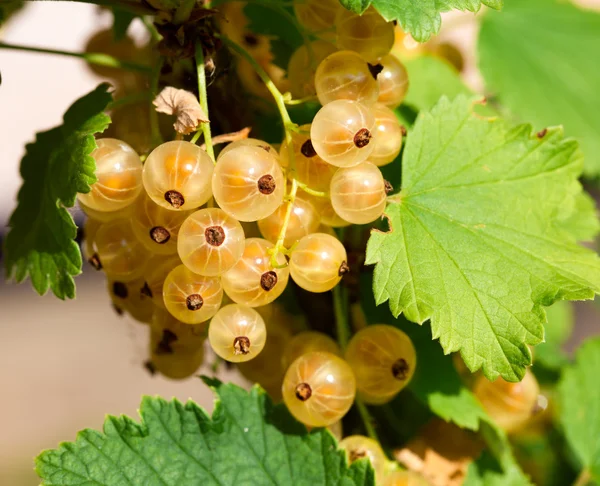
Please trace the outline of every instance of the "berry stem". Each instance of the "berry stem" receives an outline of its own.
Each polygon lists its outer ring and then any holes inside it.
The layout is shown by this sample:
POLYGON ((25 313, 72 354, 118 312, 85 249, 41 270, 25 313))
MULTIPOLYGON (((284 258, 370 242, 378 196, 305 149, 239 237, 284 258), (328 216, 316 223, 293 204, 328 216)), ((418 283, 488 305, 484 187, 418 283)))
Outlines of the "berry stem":
POLYGON ((153 104, 153 100, 158 96, 160 76, 164 61, 165 60, 160 56, 153 70, 150 82, 151 95, 152 95, 150 102, 150 114, 151 136, 154 146, 160 145, 163 141, 163 139, 160 130, 158 114, 153 104))
MULTIPOLYGON (((195 56, 198 80, 199 98, 200 104, 208 119, 209 116, 207 93, 207 89, 204 56, 202 45, 199 41, 196 45, 195 56)), ((206 146, 206 151, 213 161, 215 163, 215 157, 210 126, 210 122, 201 124, 201 129, 204 136, 204 142, 206 146)))
POLYGON ((107 54, 101 53, 84 53, 60 50, 40 48, 36 47, 11 44, 0 42, 0 49, 9 49, 29 52, 60 55, 79 58, 84 60, 90 64, 98 65, 126 70, 139 72, 148 74, 152 73, 152 67, 121 60, 107 54))
MULTIPOLYGON (((351 334, 348 312, 349 308, 348 301, 348 296, 346 288, 339 283, 333 290, 333 297, 334 311, 336 323, 336 333, 338 342, 343 351, 346 347, 351 334)), ((358 396, 355 400, 355 404, 363 422, 367 435, 374 440, 379 441, 377 434, 373 425, 374 421, 369 412, 366 406, 358 396)))
POLYGON ((326 192, 317 191, 313 189, 312 189, 305 184, 298 181, 297 183, 299 188, 301 189, 308 194, 317 197, 326 198, 330 195, 326 192))
POLYGON ((288 253, 284 246, 284 241, 288 226, 291 218, 292 210, 298 187, 298 183, 296 179, 292 179, 292 182, 289 194, 286 196, 287 200, 287 206, 286 211, 281 229, 274 247, 271 250, 271 258, 270 262, 272 267, 276 268, 280 268, 283 266, 277 264, 277 255, 281 252, 288 253))

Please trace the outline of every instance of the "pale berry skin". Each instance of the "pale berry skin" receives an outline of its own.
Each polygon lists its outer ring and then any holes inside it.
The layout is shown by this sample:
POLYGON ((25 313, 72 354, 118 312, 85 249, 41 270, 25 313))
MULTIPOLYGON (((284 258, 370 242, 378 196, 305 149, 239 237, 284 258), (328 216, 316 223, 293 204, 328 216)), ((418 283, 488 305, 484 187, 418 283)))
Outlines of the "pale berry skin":
POLYGON ((236 304, 231 304, 221 308, 213 318, 210 323, 208 334, 208 338, 213 351, 223 359, 230 362, 244 362, 255 358, 263 349, 266 342, 267 333, 264 321, 257 311, 247 306, 236 304))
POLYGON ((155 203, 152 199, 143 194, 138 200, 132 213, 131 222, 133 230, 136 236, 142 243, 146 249, 154 254, 165 255, 174 255, 177 251, 178 233, 183 222, 190 215, 191 211, 171 211, 155 203))
POLYGON ((330 28, 334 25, 337 15, 343 8, 338 0, 295 0, 293 4, 294 13, 299 23, 308 30, 316 32, 330 28))
POLYGON ((194 349, 179 349, 173 352, 160 352, 156 350, 157 343, 151 341, 151 356, 150 361, 156 371, 167 378, 174 380, 183 380, 192 377, 202 365, 204 358, 204 348, 194 349))
POLYGON ((376 123, 376 136, 375 147, 368 161, 379 167, 386 165, 394 161, 400 153, 403 141, 403 131, 401 126, 393 111, 383 104, 378 103, 373 107, 376 123))
POLYGON ((355 373, 358 392, 365 402, 371 404, 380 404, 388 402, 410 382, 416 367, 416 353, 413 343, 406 334, 393 326, 381 324, 375 324, 360 330, 352 337, 345 351, 345 358, 355 373))
MULTIPOLYGON (((91 208, 83 203, 79 197, 78 203, 81 209, 89 219, 93 219, 102 223, 106 223, 122 219, 130 218, 135 207, 135 202, 119 210, 111 211, 98 211, 91 208)), ((136 200, 136 201, 144 195, 140 194, 136 200)))
POLYGON ((208 208, 198 210, 189 216, 182 225, 178 242, 178 253, 182 261, 189 269, 198 274, 208 276, 219 276, 233 267, 242 256, 245 245, 245 236, 244 231, 240 223, 221 209, 215 208, 208 208))
POLYGON ((321 108, 314 117, 310 133, 312 144, 317 154, 328 163, 338 167, 351 167, 367 160, 375 146, 375 119, 372 109, 358 102, 347 100, 336 100, 321 108))
POLYGON ((369 64, 355 52, 346 50, 336 52, 328 56, 319 64, 315 76, 315 88, 319 101, 323 106, 333 101, 342 99, 347 100, 357 101, 369 106, 375 103, 379 95, 379 86, 369 68, 369 64))
MULTIPOLYGON (((308 200, 296 197, 292 205, 290 220, 286 230, 284 241, 284 245, 287 249, 306 235, 316 232, 320 223, 320 219, 316 209, 308 200)), ((281 230, 286 212, 288 207, 288 203, 284 202, 275 212, 266 218, 258 221, 258 226, 263 237, 269 241, 275 243, 281 230)))
POLYGON ((333 228, 340 228, 348 226, 352 224, 340 217, 335 211, 331 203, 330 197, 311 197, 311 201, 316 208, 320 216, 321 224, 330 229, 333 228))
POLYGON ((103 224, 98 230, 94 238, 96 250, 102 264, 103 269, 110 277, 121 280, 126 281, 134 280, 142 276, 149 255, 142 244, 137 238, 132 230, 130 222, 126 220, 119 220, 103 224))
POLYGON ((294 98, 304 98, 316 95, 315 78, 317 68, 323 59, 337 51, 337 48, 332 44, 323 40, 315 40, 310 43, 310 47, 312 51, 312 58, 307 46, 303 44, 298 48, 294 52, 290 58, 287 71, 290 82, 290 91, 294 98))
POLYGON ((96 163, 96 173, 97 181, 91 185, 91 190, 88 194, 79 193, 78 198, 84 205, 93 210, 100 212, 112 212, 124 209, 133 203, 142 190, 142 164, 139 156, 132 147, 120 140, 109 138, 97 140, 97 147, 91 154, 96 163))
POLYGON ((292 362, 306 353, 318 351, 323 352, 327 352, 342 357, 342 352, 338 343, 329 336, 321 332, 309 330, 310 331, 303 331, 295 335, 286 345, 282 362, 285 369, 289 367, 292 362))
POLYGON ((212 196, 211 181, 214 165, 210 157, 206 152, 196 145, 186 141, 171 141, 162 144, 152 151, 145 162, 143 172, 143 184, 149 197, 157 204, 169 210, 184 211, 198 208, 207 202, 212 196))
POLYGON ((381 447, 378 442, 368 437, 359 435, 353 435, 347 437, 340 441, 339 446, 345 451, 348 463, 351 464, 357 460, 367 458, 373 467, 375 474, 376 483, 379 484, 384 476, 387 459, 381 447))
POLYGON ((363 13, 359 16, 348 10, 342 9, 338 14, 335 20, 336 30, 336 43, 339 48, 354 51, 356 52, 369 63, 375 63, 390 52, 394 44, 395 38, 395 32, 393 22, 387 22, 372 6, 363 13))
POLYGON ((291 276, 295 283, 302 288, 310 292, 319 293, 331 290, 339 283, 345 271, 345 266, 347 262, 347 253, 342 243, 333 236, 323 233, 314 233, 301 239, 293 250, 289 265, 291 276))
POLYGON ((322 427, 330 425, 341 419, 348 412, 354 401, 356 389, 355 379, 351 369, 345 361, 334 354, 323 352, 312 352, 304 355, 293 362, 286 372, 282 388, 283 399, 289 410, 296 419, 308 426, 315 427, 322 427))
POLYGON ((147 296, 158 307, 165 309, 163 294, 163 287, 165 279, 172 269, 182 264, 178 255, 173 255, 168 257, 160 256, 154 256, 147 263, 143 276, 144 281, 139 291, 147 296))
POLYGON ((261 148, 267 152, 273 154, 277 153, 276 149, 270 144, 262 140, 253 138, 245 138, 247 139, 238 140, 230 143, 225 146, 218 155, 217 160, 223 156, 228 152, 233 149, 243 146, 252 146, 256 147, 261 148))
POLYGON ((392 472, 387 475, 381 484, 384 486, 430 486, 430 483, 426 479, 414 472, 406 470, 406 471, 397 470, 392 472))
POLYGON ((166 278, 163 287, 163 297, 166 308, 175 318, 187 324, 199 324, 213 317, 221 306, 223 291, 219 278, 201 276, 192 272, 184 265, 179 265, 172 270, 166 278))
POLYGON ((212 178, 212 188, 215 199, 220 208, 238 220, 247 222, 262 219, 273 213, 282 202, 285 191, 285 181, 276 152, 268 152, 259 147, 246 145, 232 149, 218 159, 212 178))
POLYGON ((379 87, 379 96, 377 101, 393 109, 399 106, 405 99, 409 84, 408 74, 406 68, 398 58, 392 54, 388 54, 378 62, 383 66, 383 70, 378 74, 377 79, 379 87))
MULTIPOLYGON (((295 172, 295 176, 298 181, 313 190, 320 192, 328 192, 330 182, 337 169, 336 167, 326 162, 316 154, 310 140, 310 125, 304 125, 299 128, 300 132, 292 132, 292 141, 294 149, 295 172)), ((289 156, 288 145, 285 140, 280 147, 280 160, 282 167, 288 167, 289 163, 289 156)))
POLYGON ((380 170, 373 164, 369 162, 364 162, 356 166, 339 169, 334 176, 331 182, 330 189, 331 202, 334 210, 341 218, 353 224, 366 224, 376 220, 383 214, 386 206, 386 193, 385 182, 380 170))
POLYGON ((531 371, 527 370, 521 382, 514 383, 508 382, 499 377, 492 383, 482 375, 477 379, 473 387, 473 392, 489 415, 497 425, 508 433, 518 432, 530 419, 536 406, 540 390, 536 379, 531 371))
MULTIPOLYGON (((273 302, 284 290, 287 284, 289 276, 289 267, 279 268, 273 268, 270 263, 271 257, 269 250, 275 246, 266 240, 258 238, 248 238, 245 242, 245 246, 243 255, 233 267, 222 275, 221 280, 224 291, 234 302, 252 307, 259 307, 273 302)), ((286 261, 285 256, 279 253, 276 260, 278 265, 285 265, 286 261)))
POLYGON ((207 337, 208 322, 193 325, 182 322, 177 319, 164 308, 158 308, 154 312, 150 326, 151 334, 151 339, 155 342, 163 341, 162 346, 167 353, 169 349, 174 351, 197 350, 202 348, 207 337))

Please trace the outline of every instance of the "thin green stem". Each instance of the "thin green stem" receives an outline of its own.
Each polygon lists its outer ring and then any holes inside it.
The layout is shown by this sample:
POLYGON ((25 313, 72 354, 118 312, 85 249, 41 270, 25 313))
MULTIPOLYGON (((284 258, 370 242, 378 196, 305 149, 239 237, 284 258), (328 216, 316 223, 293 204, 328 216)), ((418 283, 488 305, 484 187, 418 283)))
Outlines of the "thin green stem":
POLYGON ((586 486, 591 480, 591 475, 588 469, 587 468, 582 470, 578 476, 573 484, 573 486, 586 486))
POLYGON ((202 134, 202 129, 198 130, 190 140, 191 143, 196 144, 202 134))
POLYGON ((286 105, 297 105, 309 102, 317 101, 318 99, 317 97, 313 95, 314 96, 309 96, 302 98, 297 99, 293 99, 288 97, 286 97, 286 102, 285 100, 286 105))
MULTIPOLYGON (((199 97, 200 104, 208 119, 209 117, 206 77, 204 55, 201 43, 197 43, 195 53, 195 57, 197 70, 199 97)), ((206 145, 206 151, 211 158, 215 163, 215 157, 210 126, 210 122, 201 123, 201 129, 204 136, 204 142, 206 145)))
POLYGON ((373 419, 370 414, 366 406, 360 398, 355 398, 355 405, 360 415, 364 425, 366 431, 368 436, 374 440, 379 442, 378 436, 373 425, 373 419))
POLYGON ((91 64, 145 73, 152 73, 152 67, 121 60, 107 54, 101 53, 84 53, 42 48, 27 46, 16 45, 0 42, 0 49, 9 49, 29 52, 59 55, 80 58, 91 64))
POLYGON ((151 17, 143 16, 142 15, 141 20, 144 25, 149 33, 151 38, 153 42, 158 42, 162 39, 162 35, 159 33, 154 24, 151 17))
POLYGON ((301 189, 308 194, 316 197, 325 198, 329 197, 329 194, 326 192, 317 191, 313 189, 312 189, 305 184, 298 181, 297 183, 299 188, 301 189))
POLYGON ((150 113, 151 137, 155 146, 160 145, 163 141, 162 135, 160 130, 158 114, 152 102, 158 94, 160 75, 164 61, 162 57, 157 62, 152 74, 150 85, 151 90, 150 113))
MULTIPOLYGON (((271 256, 270 264, 274 268, 279 268, 283 266, 277 263, 277 257, 279 253, 285 250, 284 243, 286 233, 291 217, 293 206, 295 200, 298 187, 298 183, 296 179, 292 179, 291 189, 287 197, 287 206, 286 211, 279 235, 274 247, 270 250, 271 256)), ((283 267, 288 265, 286 263, 283 267)))
POLYGON ((336 323, 336 333, 338 342, 343 351, 346 346, 350 338, 350 327, 347 310, 346 312, 347 306, 345 303, 346 296, 344 287, 339 284, 333 289, 333 297, 334 311, 336 323))
POLYGON ((185 22, 190 16, 192 11, 196 4, 196 0, 183 0, 180 4, 180 6, 176 9, 173 20, 174 20, 174 24, 181 24, 185 22))

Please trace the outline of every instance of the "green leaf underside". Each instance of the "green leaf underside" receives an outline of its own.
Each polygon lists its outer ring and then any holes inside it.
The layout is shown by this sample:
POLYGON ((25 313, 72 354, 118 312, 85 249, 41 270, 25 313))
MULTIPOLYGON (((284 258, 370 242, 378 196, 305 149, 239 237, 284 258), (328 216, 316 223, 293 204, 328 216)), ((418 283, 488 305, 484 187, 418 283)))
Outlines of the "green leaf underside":
POLYGON ((491 12, 485 16, 481 29, 478 48, 481 70, 489 90, 511 111, 539 128, 563 123, 567 135, 577 137, 585 156, 585 173, 590 176, 600 176, 600 98, 597 93, 600 82, 600 63, 596 62, 600 51, 600 13, 579 9, 571 3, 558 0, 507 0, 506 7, 499 16, 491 12))
POLYGON ((112 8, 113 18, 113 34, 115 41, 119 41, 125 38, 130 25, 137 16, 134 14, 127 11, 116 8, 112 8))
POLYGON ((572 305, 568 302, 564 301, 558 301, 553 305, 546 309, 548 321, 545 326, 545 342, 539 345, 534 349, 535 357, 535 365, 540 364, 547 368, 559 371, 568 363, 568 358, 562 347, 570 336, 573 328, 574 318, 572 305))
MULTIPOLYGON (((496 9, 502 8, 503 0, 384 0, 373 0, 372 4, 379 13, 389 21, 396 20, 400 23, 402 29, 408 32, 419 42, 425 42, 433 35, 439 32, 441 25, 441 13, 453 10, 476 12, 484 5, 496 9)), ((364 4, 364 1, 348 0, 357 5, 364 4)))
POLYGON ((375 264, 374 293, 378 305, 388 300, 393 314, 403 313, 409 320, 419 323, 431 318, 433 337, 439 340, 445 352, 459 351, 471 372, 481 368, 490 380, 500 375, 511 382, 521 379, 532 357, 528 347, 543 341, 544 308, 557 300, 590 300, 600 289, 600 259, 591 251, 579 246, 554 227, 554 222, 574 207, 573 199, 582 191, 577 179, 581 171, 582 160, 575 141, 563 140, 560 128, 552 128, 541 138, 531 134, 529 125, 509 129, 502 121, 485 119, 472 115, 472 101, 461 95, 452 102, 445 98, 429 113, 421 112, 406 145, 403 157, 402 192, 385 210, 392 230, 388 233, 372 232, 367 249, 366 264, 375 264))
POLYGON ((600 337, 596 337, 585 342, 576 353, 576 364, 565 370, 558 388, 560 403, 560 419, 565 435, 570 446, 581 462, 583 467, 589 471, 595 481, 600 482, 600 388, 599 384, 600 366, 600 337))
POLYGON ((191 401, 184 405, 175 400, 168 402, 159 398, 144 397, 140 409, 141 425, 126 417, 107 417, 103 433, 87 429, 79 433, 75 442, 62 444, 58 449, 43 452, 36 460, 36 470, 46 485, 102 484, 107 486, 126 485, 152 486, 156 485, 249 486, 275 485, 374 486, 374 473, 368 461, 357 461, 348 469, 344 454, 337 450, 336 440, 327 430, 317 429, 308 434, 303 425, 294 420, 283 405, 274 406, 265 392, 256 386, 249 393, 234 385, 206 379, 218 396, 212 417, 191 401))
POLYGON ((5 243, 7 277, 20 282, 29 276, 36 291, 42 295, 50 288, 56 296, 62 299, 75 297, 75 286, 73 277, 81 272, 82 261, 80 251, 74 239, 78 230, 66 208, 74 206, 77 192, 86 193, 90 191, 90 185, 96 181, 94 159, 89 155, 96 147, 94 134, 104 131, 110 122, 110 118, 103 112, 112 99, 108 84, 101 84, 95 90, 76 101, 65 114, 63 125, 37 134, 36 141, 26 146, 26 153, 21 162, 22 185, 18 195, 18 204, 10 219, 9 230, 5 243))

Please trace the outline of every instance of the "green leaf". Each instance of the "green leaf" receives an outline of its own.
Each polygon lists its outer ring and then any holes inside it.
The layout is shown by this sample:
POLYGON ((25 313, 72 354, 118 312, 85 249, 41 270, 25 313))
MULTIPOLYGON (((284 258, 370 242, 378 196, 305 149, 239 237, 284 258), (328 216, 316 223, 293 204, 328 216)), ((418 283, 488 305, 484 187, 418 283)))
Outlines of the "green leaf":
POLYGON ((434 34, 438 34, 441 24, 441 13, 453 10, 476 12, 484 5, 496 9, 502 8, 503 0, 379 0, 373 0, 372 4, 387 21, 397 20, 403 29, 408 32, 419 42, 425 42, 434 34))
POLYGON ((518 467, 516 462, 510 467, 504 469, 500 467, 494 457, 487 451, 485 451, 480 457, 470 465, 463 486, 522 486, 531 484, 518 467))
POLYGON ((127 11, 116 8, 112 8, 113 18, 113 33, 115 41, 119 41, 125 38, 130 25, 137 15, 127 11))
POLYGON ((269 36, 271 39, 271 51, 274 56, 273 62, 282 68, 287 69, 288 61, 295 50, 303 44, 303 38, 299 31, 291 8, 281 5, 276 2, 261 4, 248 3, 244 8, 244 12, 248 18, 249 22, 248 28, 254 33, 269 36))
POLYGON ((374 472, 367 461, 358 461, 348 468, 344 454, 338 450, 336 440, 326 429, 316 429, 308 434, 304 426, 293 419, 283 404, 274 406, 267 394, 256 385, 249 393, 234 385, 206 379, 218 396, 212 416, 190 400, 185 406, 176 400, 168 402, 160 398, 144 397, 140 408, 141 424, 127 417, 106 417, 103 434, 89 429, 79 433, 75 442, 63 444, 56 450, 45 451, 36 459, 36 470, 43 480, 42 485, 99 484, 110 486, 131 484, 147 486, 160 485, 279 485, 374 486, 374 472))
POLYGON ((561 219, 556 222, 557 229, 565 232, 565 235, 570 235, 578 241, 593 241, 600 230, 600 222, 598 218, 598 213, 594 199, 586 193, 579 193, 573 202, 573 208, 571 213, 566 212, 561 219))
POLYGON ((371 5, 372 0, 340 0, 340 3, 347 9, 351 11, 360 15, 371 5))
POLYGON ((523 119, 533 123, 538 129, 557 124, 564 124, 567 135, 577 137, 581 144, 586 160, 585 173, 589 176, 600 176, 600 97, 597 92, 600 81, 600 63, 596 62, 600 48, 600 13, 580 9, 571 3, 558 0, 507 0, 506 7, 500 16, 490 12, 483 20, 479 40, 479 53, 480 67, 488 88, 507 108, 523 119))
POLYGON ((571 334, 574 322, 574 318, 572 305, 568 302, 564 301, 558 301, 546 310, 548 321, 545 327, 545 341, 534 348, 535 359, 535 365, 540 364, 547 368, 555 370, 559 370, 569 362, 566 354, 562 347, 571 334))
POLYGON ((600 366, 600 337, 596 337, 585 342, 577 352, 575 364, 565 370, 558 387, 560 406, 560 420, 568 443, 577 456, 583 467, 587 469, 595 481, 600 481, 600 388, 599 384, 600 366))
POLYGON ((7 279, 13 276, 17 282, 21 282, 29 275, 36 291, 42 295, 50 288, 56 296, 62 299, 75 297, 74 276, 80 274, 82 262, 80 250, 74 240, 77 230, 72 218, 65 208, 74 206, 77 192, 86 193, 90 191, 90 185, 96 181, 94 159, 89 155, 96 147, 94 134, 104 131, 110 122, 110 118, 103 112, 112 99, 108 84, 101 84, 95 90, 76 101, 65 113, 63 125, 38 134, 35 142, 28 145, 20 169, 23 182, 18 195, 18 204, 9 221, 10 230, 5 241, 7 279))
POLYGON ((24 5, 24 0, 9 0, 7 1, 3 1, 0 7, 0 26, 2 26, 9 18, 12 15, 22 8, 24 5))
POLYGON ((445 98, 429 113, 421 112, 404 150, 401 193, 391 198, 386 212, 391 227, 388 233, 372 232, 367 248, 366 264, 375 264, 374 292, 377 305, 388 300, 394 316, 403 312, 407 319, 419 323, 431 318, 434 339, 438 339, 446 353, 459 351, 471 372, 481 368, 490 380, 500 376, 509 381, 520 381, 531 361, 530 346, 543 340, 544 307, 556 301, 591 299, 600 289, 600 258, 553 228, 554 220, 573 208, 572 200, 582 189, 577 181, 583 164, 575 141, 563 139, 560 128, 552 128, 541 138, 531 134, 530 126, 520 126, 510 129, 500 120, 483 119, 472 114, 472 100, 462 96, 451 102, 445 98))

